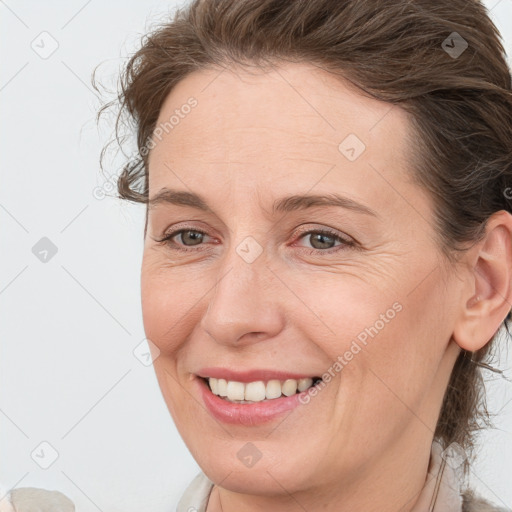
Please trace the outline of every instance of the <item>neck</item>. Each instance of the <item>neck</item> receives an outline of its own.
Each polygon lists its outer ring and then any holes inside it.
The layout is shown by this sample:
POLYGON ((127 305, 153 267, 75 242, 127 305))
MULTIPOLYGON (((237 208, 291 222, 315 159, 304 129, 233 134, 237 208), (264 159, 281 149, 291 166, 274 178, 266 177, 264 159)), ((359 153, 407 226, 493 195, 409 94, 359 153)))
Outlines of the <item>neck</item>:
POLYGON ((399 446, 382 453, 378 461, 373 460, 355 477, 351 475, 344 479, 330 480, 322 487, 311 488, 291 494, 284 489, 282 494, 278 496, 251 495, 234 492, 222 487, 215 486, 212 491, 206 512, 254 512, 264 510, 279 512, 297 512, 306 510, 312 512, 413 512, 419 496, 426 482, 432 439, 428 436, 419 444, 417 436, 411 436, 415 442, 405 449, 403 436, 399 446))

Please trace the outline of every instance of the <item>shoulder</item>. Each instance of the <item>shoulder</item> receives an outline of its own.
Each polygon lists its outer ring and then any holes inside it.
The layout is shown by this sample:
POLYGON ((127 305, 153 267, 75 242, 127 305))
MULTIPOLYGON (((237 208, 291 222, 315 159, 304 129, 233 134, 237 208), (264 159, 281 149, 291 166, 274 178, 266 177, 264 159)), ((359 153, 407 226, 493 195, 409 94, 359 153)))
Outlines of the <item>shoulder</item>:
POLYGON ((471 490, 466 490, 462 495, 463 502, 462 507, 462 512, 511 512, 511 510, 505 508, 499 507, 477 495, 471 490))
POLYGON ((205 474, 201 471, 192 481, 188 486, 182 496, 178 504, 176 511, 179 512, 189 512, 193 510, 197 512, 205 512, 210 494, 213 487, 213 482, 208 479, 205 474))
POLYGON ((67 496, 60 492, 55 490, 49 490, 38 488, 27 487, 23 488, 13 488, 10 492, 2 494, 0 502, 0 512, 12 512, 25 510, 28 511, 36 510, 40 512, 53 512, 57 511, 64 512, 75 512, 75 507, 73 503, 67 496))

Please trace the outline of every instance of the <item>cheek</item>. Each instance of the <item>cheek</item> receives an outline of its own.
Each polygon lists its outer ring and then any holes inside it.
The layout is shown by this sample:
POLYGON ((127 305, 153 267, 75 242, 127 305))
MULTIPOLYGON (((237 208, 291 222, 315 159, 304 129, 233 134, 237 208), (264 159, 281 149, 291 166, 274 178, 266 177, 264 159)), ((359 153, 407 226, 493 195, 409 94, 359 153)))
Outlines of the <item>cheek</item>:
POLYGON ((184 276, 178 277, 179 272, 154 264, 149 257, 145 256, 143 260, 141 274, 141 302, 145 335, 157 348, 159 352, 152 364, 163 396, 169 411, 178 429, 183 432, 197 412, 195 402, 188 399, 189 395, 182 387, 185 383, 180 372, 180 362, 179 353, 180 349, 189 337, 191 332, 199 318, 197 318, 198 286, 184 276))
POLYGON ((141 282, 141 302, 144 328, 146 335, 162 352, 168 354, 174 352, 199 320, 198 315, 198 302, 207 290, 198 279, 192 279, 185 273, 151 264, 147 257, 142 263, 141 282))
POLYGON ((319 345, 333 361, 346 352, 352 350, 353 354, 361 352, 356 347, 352 347, 352 342, 356 342, 363 348, 373 340, 385 337, 391 323, 399 323, 402 307, 398 298, 400 294, 390 287, 376 292, 375 284, 364 278, 362 271, 359 276, 338 273, 334 274, 333 273, 311 274, 308 279, 298 278, 297 274, 287 276, 287 283, 299 300, 290 295, 290 306, 288 310, 294 317, 306 338, 319 345))
POLYGON ((290 276, 289 284, 303 304, 297 304, 294 320, 308 339, 317 344, 333 363, 326 371, 342 378, 336 380, 343 390, 339 395, 339 400, 344 401, 346 396, 357 396, 360 407, 358 415, 366 411, 374 411, 363 422, 375 417, 375 410, 381 410, 384 418, 390 408, 399 413, 408 414, 406 404, 417 403, 427 391, 424 382, 430 382, 443 355, 447 333, 440 281, 436 275, 425 281, 411 293, 417 282, 413 272, 402 272, 400 280, 376 283, 354 276, 330 275, 319 275, 306 283, 290 276))

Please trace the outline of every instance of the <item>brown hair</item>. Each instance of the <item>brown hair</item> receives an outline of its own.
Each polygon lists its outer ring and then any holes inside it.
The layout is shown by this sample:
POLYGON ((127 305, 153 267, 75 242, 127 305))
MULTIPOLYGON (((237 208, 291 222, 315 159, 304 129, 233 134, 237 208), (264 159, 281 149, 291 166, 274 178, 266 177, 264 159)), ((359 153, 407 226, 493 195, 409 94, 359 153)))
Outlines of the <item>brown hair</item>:
MULTIPOLYGON (((121 73, 119 97, 104 106, 97 116, 115 103, 120 107, 116 125, 116 139, 119 140, 119 121, 123 115, 135 122, 138 150, 136 158, 126 163, 118 181, 118 193, 121 198, 142 203, 148 200, 147 144, 151 139, 164 100, 178 82, 195 70, 237 65, 261 67, 282 61, 311 63, 349 80, 364 93, 383 101, 398 105, 410 113, 417 143, 411 174, 433 196, 439 244, 448 261, 455 261, 467 242, 477 242, 483 237, 487 219, 498 210, 512 211, 512 196, 507 191, 512 183, 512 107, 511 78, 498 32, 478 0, 289 0, 195 0, 142 39, 140 48, 131 58, 121 73)), ((447 445, 458 442, 468 454, 464 467, 467 474, 474 446, 474 434, 478 429, 491 424, 485 403, 484 384, 481 373, 497 335, 480 350, 473 353, 462 350, 455 364, 442 406, 434 436, 447 445)))

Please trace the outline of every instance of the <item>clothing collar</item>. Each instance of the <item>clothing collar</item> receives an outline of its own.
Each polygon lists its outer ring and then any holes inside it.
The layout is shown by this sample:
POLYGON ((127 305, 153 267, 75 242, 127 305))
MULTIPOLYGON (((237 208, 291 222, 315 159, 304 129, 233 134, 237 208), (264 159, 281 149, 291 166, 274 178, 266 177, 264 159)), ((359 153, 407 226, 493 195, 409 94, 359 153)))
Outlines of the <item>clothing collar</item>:
POLYGON ((441 444, 437 441, 433 441, 432 446, 429 467, 425 485, 422 490, 414 507, 410 512, 462 512, 462 506, 461 485, 462 479, 462 467, 463 457, 459 450, 457 450, 458 445, 452 444, 444 452, 441 444))

